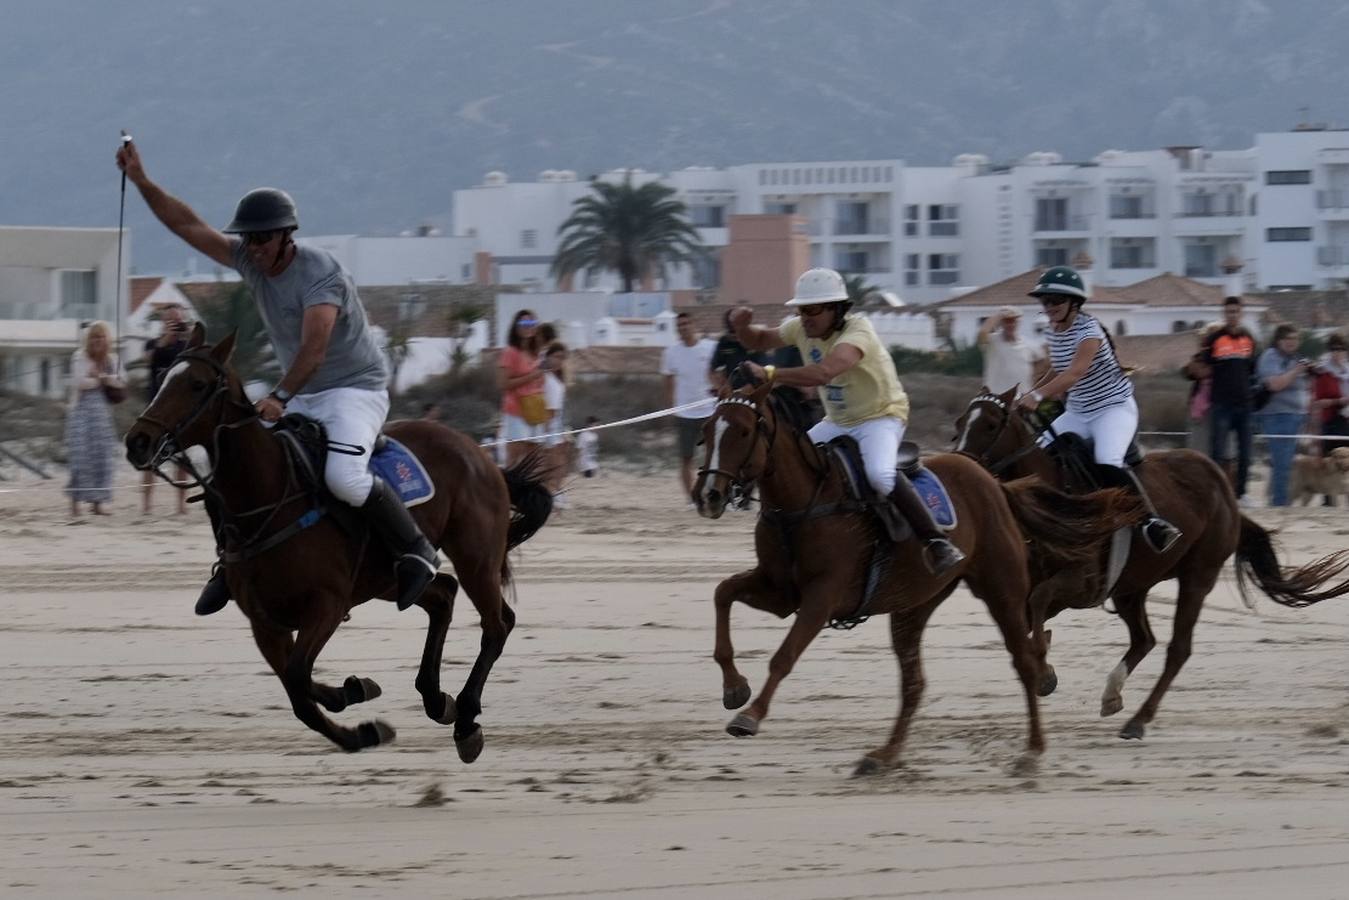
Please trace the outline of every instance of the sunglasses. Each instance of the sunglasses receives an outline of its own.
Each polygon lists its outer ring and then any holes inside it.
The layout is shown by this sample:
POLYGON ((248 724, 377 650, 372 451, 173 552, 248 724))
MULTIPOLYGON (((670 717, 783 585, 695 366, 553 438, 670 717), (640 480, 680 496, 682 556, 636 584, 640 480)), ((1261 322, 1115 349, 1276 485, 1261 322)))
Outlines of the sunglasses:
POLYGON ((282 233, 281 231, 273 230, 268 231, 246 232, 241 235, 244 244, 252 246, 263 245, 269 243, 282 233))
POLYGON ((526 317, 517 320, 517 326, 524 327, 530 327, 538 325, 538 320, 530 317, 526 317))
POLYGON ((812 304, 799 307, 800 314, 804 316, 811 317, 819 315, 829 309, 830 304, 812 304))
POLYGON ((1066 295, 1058 295, 1050 294, 1048 295, 1041 295, 1037 298, 1043 307, 1055 307, 1067 303, 1069 299, 1066 295))

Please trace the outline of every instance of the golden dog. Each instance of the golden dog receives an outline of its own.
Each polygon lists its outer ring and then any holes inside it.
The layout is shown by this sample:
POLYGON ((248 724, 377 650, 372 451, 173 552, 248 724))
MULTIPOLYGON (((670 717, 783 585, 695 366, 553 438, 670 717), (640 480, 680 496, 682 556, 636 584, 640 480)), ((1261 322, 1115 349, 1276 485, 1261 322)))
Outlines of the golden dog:
POLYGON ((1323 457, 1298 454, 1294 457, 1290 478, 1290 502, 1308 505, 1314 497, 1321 495, 1337 496, 1344 495, 1349 487, 1346 476, 1349 471, 1349 447, 1338 447, 1323 457))

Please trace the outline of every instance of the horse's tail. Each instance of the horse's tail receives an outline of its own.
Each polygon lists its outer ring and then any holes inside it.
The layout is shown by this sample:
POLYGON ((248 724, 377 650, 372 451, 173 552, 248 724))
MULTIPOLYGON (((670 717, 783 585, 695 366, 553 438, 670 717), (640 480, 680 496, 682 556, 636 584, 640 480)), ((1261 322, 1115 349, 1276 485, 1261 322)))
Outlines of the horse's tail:
MULTIPOLYGON (((545 483, 547 473, 542 456, 534 451, 503 471, 509 494, 511 513, 507 534, 506 550, 510 551, 532 537, 547 522, 553 507, 553 497, 545 483)), ((508 562, 503 561, 502 581, 509 581, 510 575, 508 562)))
POLYGON ((1106 489, 1079 495, 1065 494, 1034 476, 1001 484, 1022 533, 1035 544, 1035 550, 1044 562, 1059 567, 1077 566, 1098 559, 1102 544, 1119 529, 1139 524, 1149 516, 1145 503, 1133 493, 1117 488, 1106 489))
POLYGON ((1322 588, 1325 583, 1344 574, 1349 568, 1349 550, 1343 550, 1318 559, 1288 573, 1284 573, 1271 539, 1271 533, 1243 514, 1240 524, 1240 534, 1236 555, 1237 585, 1243 600, 1249 608, 1254 604, 1247 591, 1247 579, 1253 580, 1263 593, 1280 605, 1296 608, 1305 607, 1327 599, 1349 593, 1349 577, 1328 588, 1322 588))

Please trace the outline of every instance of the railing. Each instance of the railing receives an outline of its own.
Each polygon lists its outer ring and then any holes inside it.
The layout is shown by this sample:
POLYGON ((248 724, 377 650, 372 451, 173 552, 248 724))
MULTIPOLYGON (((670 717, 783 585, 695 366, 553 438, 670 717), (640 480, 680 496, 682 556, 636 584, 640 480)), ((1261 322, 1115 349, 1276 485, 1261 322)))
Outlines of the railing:
POLYGON ((1320 266, 1329 267, 1336 267, 1349 265, 1349 245, 1323 245, 1317 247, 1317 261, 1320 266))
POLYGON ((928 224, 928 235, 931 237, 952 237, 959 236, 959 223, 956 221, 930 221, 928 224))
POLYGON ((959 270, 934 270, 928 272, 928 285, 949 285, 959 283, 959 270))
POLYGON ((1131 220, 1154 219, 1157 217, 1155 212, 1148 211, 1144 212, 1112 212, 1108 215, 1111 220, 1131 220))
POLYGON ((1183 218, 1235 217, 1239 217, 1244 215, 1243 211, 1239 209, 1215 209, 1211 210, 1183 210, 1178 213, 1178 217, 1183 218))
POLYGON ((1070 216, 1037 218, 1034 224, 1034 232, 1066 232, 1087 231, 1090 227, 1090 217, 1086 215, 1074 215, 1070 216))
POLYGON ((1333 209, 1337 210, 1349 208, 1349 190, 1330 189, 1317 191, 1317 205, 1319 209, 1333 209))
POLYGON ((856 220, 845 220, 841 219, 834 222, 833 235, 888 235, 890 231, 890 224, 888 220, 882 219, 870 219, 866 221, 856 220))

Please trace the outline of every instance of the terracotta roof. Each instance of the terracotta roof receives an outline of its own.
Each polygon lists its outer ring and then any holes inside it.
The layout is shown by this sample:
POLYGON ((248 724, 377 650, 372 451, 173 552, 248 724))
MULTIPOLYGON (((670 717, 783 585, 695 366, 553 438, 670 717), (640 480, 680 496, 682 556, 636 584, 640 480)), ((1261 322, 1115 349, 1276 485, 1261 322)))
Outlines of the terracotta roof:
POLYGON ((411 326, 411 334, 421 337, 451 337, 452 325, 449 313, 453 309, 473 307, 481 311, 489 326, 489 334, 494 334, 495 298, 498 293, 508 293, 510 289, 499 286, 426 284, 388 286, 364 286, 359 289, 359 294, 371 322, 389 331, 398 325, 404 297, 415 294, 421 301, 420 311, 411 326))
MULTIPOLYGON (((1176 306, 1221 306, 1224 296, 1223 288, 1169 273, 1165 273, 1130 285, 1118 287, 1093 285, 1089 303, 1093 305, 1104 304, 1137 305, 1157 307, 1176 306)), ((1043 270, 1036 268, 952 299, 932 304, 932 308, 980 306, 1024 305, 1034 301, 1027 296, 1043 270)))
POLYGON ((1317 329, 1343 326, 1349 322, 1349 290, 1327 291, 1279 291, 1245 295, 1247 299, 1268 305, 1263 320, 1268 324, 1288 322, 1304 329, 1317 329))
POLYGON ((1141 374, 1159 374, 1178 373, 1180 369, 1198 349, 1200 338, 1195 329, 1179 333, 1155 335, 1112 336, 1121 363, 1136 370, 1141 374))
MULTIPOLYGON (((568 365, 572 377, 592 375, 639 375, 654 376, 659 375, 661 360, 664 348, 657 346, 594 346, 583 348, 574 348, 569 351, 568 365)), ((484 349, 479 358, 483 367, 496 367, 502 348, 484 349)))
POLYGON ((130 292, 129 296, 130 302, 128 312, 135 312, 153 292, 166 280, 160 276, 134 276, 129 279, 130 292))

